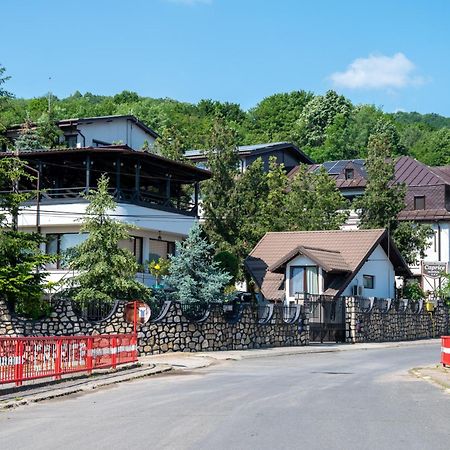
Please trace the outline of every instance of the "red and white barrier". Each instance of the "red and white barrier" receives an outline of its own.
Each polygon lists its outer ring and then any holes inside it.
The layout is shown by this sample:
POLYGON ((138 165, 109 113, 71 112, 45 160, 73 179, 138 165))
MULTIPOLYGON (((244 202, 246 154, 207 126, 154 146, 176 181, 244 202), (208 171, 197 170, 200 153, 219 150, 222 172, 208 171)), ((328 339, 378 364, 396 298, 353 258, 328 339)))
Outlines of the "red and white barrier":
POLYGON ((450 367, 450 336, 442 336, 441 339, 441 362, 445 368, 445 366, 446 366, 450 367))
POLYGON ((20 337, 16 338, 6 337, 0 337, 0 384, 15 382, 18 387, 24 381, 47 377, 61 378, 61 375, 78 372, 86 372, 91 373, 93 369, 115 367, 120 364, 129 363, 137 361, 137 344, 135 334, 119 335, 79 336, 69 337, 20 337))

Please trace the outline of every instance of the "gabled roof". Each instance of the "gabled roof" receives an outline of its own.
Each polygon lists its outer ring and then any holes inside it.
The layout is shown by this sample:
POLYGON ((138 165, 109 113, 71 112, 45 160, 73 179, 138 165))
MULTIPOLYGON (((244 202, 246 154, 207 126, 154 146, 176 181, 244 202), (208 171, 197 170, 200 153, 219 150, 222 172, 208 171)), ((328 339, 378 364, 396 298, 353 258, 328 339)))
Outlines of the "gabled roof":
MULTIPOLYGON (((423 163, 409 156, 402 156, 396 160, 395 169, 395 179, 397 183, 404 183, 408 186, 432 186, 446 184, 450 184, 450 166, 434 167, 430 167, 423 163)), ((361 159, 347 160, 330 161, 319 164, 315 164, 310 166, 309 170, 314 172, 318 170, 322 167, 326 169, 329 174, 335 178, 338 188, 365 187, 367 180, 367 173, 365 167, 365 160, 361 159), (346 180, 343 176, 345 169, 351 167, 355 169, 355 178, 346 180)), ((289 177, 293 177, 299 169, 296 167, 289 173, 289 177)))
MULTIPOLYGON (((313 162, 310 157, 303 152, 295 145, 289 142, 276 142, 272 143, 265 143, 252 145, 238 146, 237 150, 240 156, 258 155, 278 150, 282 150, 286 149, 291 151, 297 155, 302 162, 308 164, 312 164, 313 162)), ((185 153, 185 157, 192 160, 205 160, 206 158, 205 150, 193 149, 195 150, 187 150, 185 153)))
POLYGON ((271 266, 268 268, 272 272, 277 272, 284 271, 286 264, 298 255, 304 255, 313 261, 327 272, 347 272, 351 271, 348 265, 339 251, 322 249, 321 248, 309 247, 300 245, 287 254, 271 266))
MULTIPOLYGON (((132 115, 109 115, 107 116, 88 117, 82 118, 77 118, 63 119, 58 121, 57 123, 60 128, 75 126, 79 124, 97 121, 111 121, 115 119, 122 119, 129 120, 136 124, 140 128, 146 132, 150 135, 155 138, 160 137, 156 132, 134 116, 132 115)), ((15 124, 8 127, 7 132, 9 131, 16 132, 22 128, 23 124, 15 124)))
POLYGON ((143 130, 156 139, 159 136, 156 132, 134 116, 135 115, 109 115, 107 116, 102 116, 83 118, 65 119, 58 121, 58 125, 61 127, 69 126, 84 123, 99 121, 111 121, 115 119, 123 119, 131 121, 143 130))
POLYGON ((411 272, 392 240, 388 238, 387 230, 381 229, 374 229, 372 230, 351 230, 280 232, 271 232, 266 234, 255 247, 245 261, 245 265, 266 299, 275 300, 281 300, 284 296, 284 272, 279 269, 300 253, 310 258, 323 268, 327 272, 336 273, 338 282, 333 291, 333 295, 340 295, 379 244, 389 256, 397 274, 410 276, 411 272))

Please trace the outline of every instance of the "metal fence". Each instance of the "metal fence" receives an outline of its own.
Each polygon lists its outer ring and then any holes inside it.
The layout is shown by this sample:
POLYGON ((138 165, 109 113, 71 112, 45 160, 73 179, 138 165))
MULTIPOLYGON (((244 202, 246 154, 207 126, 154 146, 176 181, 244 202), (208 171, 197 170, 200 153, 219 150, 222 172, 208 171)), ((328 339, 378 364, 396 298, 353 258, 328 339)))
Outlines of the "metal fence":
POLYGON ((95 322, 103 320, 107 318, 116 309, 118 302, 114 302, 114 303, 96 300, 93 300, 88 302, 82 303, 72 301, 72 308, 75 313, 80 317, 86 320, 95 322))
POLYGON ((25 381, 41 378, 50 377, 60 379, 62 375, 79 372, 90 372, 94 369, 114 367, 120 364, 129 363, 137 361, 137 348, 135 335, 130 334, 124 335, 116 335, 81 336, 69 337, 33 337, 27 338, 19 337, 15 338, 5 337, 0 337, 0 384, 14 383, 19 386, 25 381))

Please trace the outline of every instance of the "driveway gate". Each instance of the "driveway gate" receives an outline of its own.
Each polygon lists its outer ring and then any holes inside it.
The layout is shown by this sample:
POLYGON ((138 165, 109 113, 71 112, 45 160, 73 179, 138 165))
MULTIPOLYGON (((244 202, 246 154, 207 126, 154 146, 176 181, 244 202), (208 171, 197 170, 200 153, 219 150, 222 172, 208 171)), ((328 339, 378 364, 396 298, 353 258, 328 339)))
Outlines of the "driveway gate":
POLYGON ((311 342, 345 342, 345 297, 336 297, 321 295, 307 295, 307 302, 309 306, 310 315, 309 319, 310 339, 311 342))

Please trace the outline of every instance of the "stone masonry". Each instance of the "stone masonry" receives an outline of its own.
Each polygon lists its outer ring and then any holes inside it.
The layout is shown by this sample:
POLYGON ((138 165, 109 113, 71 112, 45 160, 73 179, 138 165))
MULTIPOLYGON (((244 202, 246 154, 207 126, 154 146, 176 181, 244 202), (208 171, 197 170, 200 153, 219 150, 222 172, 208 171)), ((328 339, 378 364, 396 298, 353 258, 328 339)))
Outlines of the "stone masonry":
POLYGON ((389 304, 386 300, 377 300, 372 303, 367 299, 360 299, 349 296, 346 300, 346 341, 352 343, 401 341, 439 337, 449 332, 449 309, 440 301, 433 312, 427 312, 422 302, 416 303, 408 301, 393 302, 389 304))
MULTIPOLYGON (((138 327, 139 353, 145 355, 172 351, 195 352, 199 351, 230 350, 305 345, 309 344, 308 314, 297 315, 292 321, 284 321, 283 308, 270 308, 270 315, 264 320, 260 319, 256 308, 244 306, 237 316, 228 321, 221 307, 212 308, 201 321, 191 321, 183 315, 182 309, 178 303, 166 302, 159 317, 154 317, 146 324, 138 327)), ((133 333, 133 325, 124 321, 124 303, 117 302, 110 315, 100 322, 89 322, 79 317, 73 310, 70 301, 60 300, 55 304, 53 313, 48 318, 34 321, 11 315, 4 302, 0 300, 0 336, 49 336, 133 333)))

